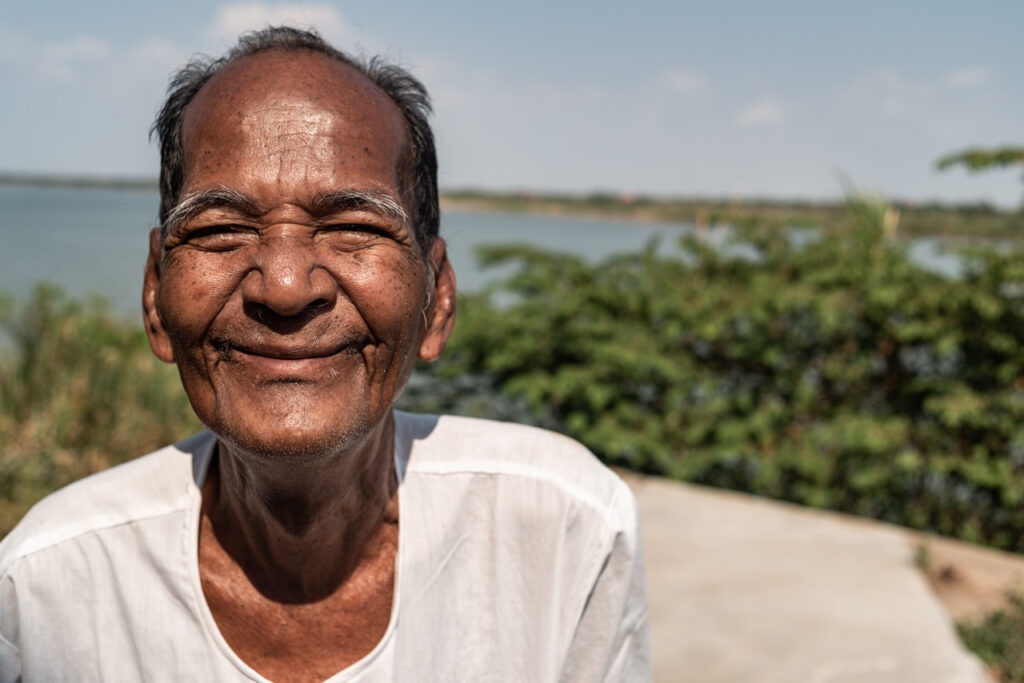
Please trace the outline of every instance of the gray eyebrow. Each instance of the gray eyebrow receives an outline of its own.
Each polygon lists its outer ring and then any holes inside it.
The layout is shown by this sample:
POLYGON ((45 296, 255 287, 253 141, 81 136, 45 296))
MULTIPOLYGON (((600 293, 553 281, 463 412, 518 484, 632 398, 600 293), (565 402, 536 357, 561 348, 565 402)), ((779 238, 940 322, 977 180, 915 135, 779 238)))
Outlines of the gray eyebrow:
MULTIPOLYGON (((174 226, 203 211, 213 208, 227 208, 251 217, 258 217, 263 213, 257 205, 238 191, 228 188, 217 188, 188 195, 180 200, 171 210, 161 228, 162 239, 165 240, 174 226)), ((341 190, 320 195, 315 198, 311 207, 313 213, 321 215, 345 210, 372 209, 406 224, 408 219, 407 214, 395 198, 385 193, 369 191, 349 190, 341 190)))
POLYGON ((321 215, 338 211, 358 209, 371 209, 386 215, 403 223, 407 223, 407 214, 398 201, 393 197, 385 193, 369 191, 349 190, 342 190, 318 196, 313 203, 312 209, 314 213, 321 215))
POLYGON ((211 208, 219 207, 231 209, 248 216, 255 217, 261 215, 260 208, 250 200, 240 193, 229 188, 217 188, 188 195, 181 199, 170 211, 161 228, 161 236, 164 241, 176 225, 201 212, 211 208))

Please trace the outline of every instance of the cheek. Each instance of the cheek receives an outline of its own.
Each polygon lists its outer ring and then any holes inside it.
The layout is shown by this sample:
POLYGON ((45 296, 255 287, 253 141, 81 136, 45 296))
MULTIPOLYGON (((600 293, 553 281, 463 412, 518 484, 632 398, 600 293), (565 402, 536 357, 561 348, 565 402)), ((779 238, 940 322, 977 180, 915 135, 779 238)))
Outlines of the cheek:
POLYGON ((170 255, 163 266, 157 301, 165 327, 178 351, 185 351, 189 356, 189 346, 197 342, 229 299, 243 270, 240 265, 227 258, 209 258, 205 255, 192 253, 170 255))
POLYGON ((353 258, 346 269, 346 276, 342 279, 349 295, 370 329, 380 340, 391 345, 406 346, 416 341, 422 326, 423 309, 426 302, 426 274, 422 262, 405 258, 400 259, 365 254, 360 258, 353 258))

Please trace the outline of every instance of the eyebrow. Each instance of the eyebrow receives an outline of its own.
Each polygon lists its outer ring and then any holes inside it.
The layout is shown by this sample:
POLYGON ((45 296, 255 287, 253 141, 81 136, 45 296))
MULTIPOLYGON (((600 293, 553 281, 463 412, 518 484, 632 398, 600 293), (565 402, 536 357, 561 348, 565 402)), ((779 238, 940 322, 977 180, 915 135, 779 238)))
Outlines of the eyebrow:
POLYGON ((351 190, 342 190, 320 195, 314 199, 311 209, 314 214, 324 215, 347 210, 373 210, 403 223, 407 223, 408 217, 406 212, 395 198, 388 194, 380 192, 351 190))
MULTIPOLYGON (((195 215, 209 209, 216 208, 231 210, 252 218, 262 215, 263 211, 252 201, 237 191, 229 188, 217 188, 188 195, 181 200, 172 208, 162 226, 162 238, 166 239, 171 230, 177 225, 195 215)), ((340 190, 319 195, 314 199, 310 208, 313 214, 322 215, 349 210, 373 210, 406 224, 408 217, 406 212, 395 198, 388 194, 380 192, 355 190, 340 190)))
POLYGON ((262 213, 256 204, 237 191, 229 188, 217 188, 201 192, 190 194, 181 199, 169 212, 161 228, 162 238, 165 240, 174 227, 193 216, 211 208, 222 208, 236 211, 248 217, 257 217, 262 213))

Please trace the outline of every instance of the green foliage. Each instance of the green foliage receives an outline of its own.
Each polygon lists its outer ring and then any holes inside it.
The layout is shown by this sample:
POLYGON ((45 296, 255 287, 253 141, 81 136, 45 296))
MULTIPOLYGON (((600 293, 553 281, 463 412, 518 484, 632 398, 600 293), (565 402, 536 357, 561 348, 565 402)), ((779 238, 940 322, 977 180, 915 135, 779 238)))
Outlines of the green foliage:
POLYGON ((974 172, 1016 165, 1024 165, 1024 148, 1016 147, 1002 147, 991 149, 973 148, 964 150, 944 156, 936 162, 937 169, 943 170, 955 166, 963 166, 970 171, 974 172))
POLYGON ((943 157, 936 162, 936 167, 941 170, 956 166, 963 166, 971 173, 1014 166, 1024 167, 1024 147, 1007 147, 989 149, 977 148, 966 149, 943 157))
POLYGON ((73 301, 51 287, 39 287, 30 301, 19 307, 0 301, 0 506, 0 535, 7 532, 33 502, 52 490, 78 478, 179 439, 201 428, 191 411, 174 368, 160 363, 152 355, 140 326, 117 320, 100 301, 73 301))
POLYGON ((1006 609, 997 611, 976 623, 962 622, 956 626, 964 644, 978 655, 990 668, 991 672, 1000 683, 1024 683, 1024 640, 1021 636, 1024 631, 1024 599, 1015 595, 1006 609))
POLYGON ((886 236, 884 208, 859 200, 850 206, 840 227, 795 240, 791 233, 752 224, 735 231, 753 257, 732 257, 736 249, 714 249, 691 237, 667 255, 656 246, 591 265, 575 257, 518 246, 485 249, 481 255, 487 264, 516 264, 515 274, 483 293, 461 297, 457 328, 444 358, 419 377, 421 395, 438 397, 452 377, 474 377, 467 394, 454 393, 434 409, 448 409, 479 396, 490 397, 474 407, 479 415, 501 394, 520 408, 517 417, 560 427, 610 463, 648 472, 872 517, 1015 550, 1024 548, 1024 253, 976 252, 962 280, 951 281, 911 264, 903 246, 886 236))

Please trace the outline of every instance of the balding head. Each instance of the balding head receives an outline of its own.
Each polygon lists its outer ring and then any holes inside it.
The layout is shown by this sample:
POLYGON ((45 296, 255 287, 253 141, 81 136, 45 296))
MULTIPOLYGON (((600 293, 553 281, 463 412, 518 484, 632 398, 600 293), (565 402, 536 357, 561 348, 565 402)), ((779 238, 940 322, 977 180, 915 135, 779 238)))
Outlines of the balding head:
MULTIPOLYGON (((429 97, 423 85, 403 69, 376 58, 368 61, 357 60, 333 48, 314 33, 285 27, 278 27, 243 35, 236 46, 224 57, 217 59, 195 59, 175 75, 168 90, 168 96, 151 130, 158 136, 161 150, 160 194, 160 221, 165 224, 183 198, 186 167, 184 125, 192 104, 210 81, 226 70, 244 66, 238 63, 261 53, 273 52, 318 55, 360 75, 365 83, 379 89, 392 103, 404 122, 404 140, 407 156, 402 159, 400 181, 404 202, 421 248, 426 250, 438 234, 439 214, 437 191, 437 165, 433 137, 427 119, 430 109, 429 97)), ((298 75, 308 86, 324 88, 298 75)), ((367 115, 373 115, 376 109, 366 109, 367 115)))

